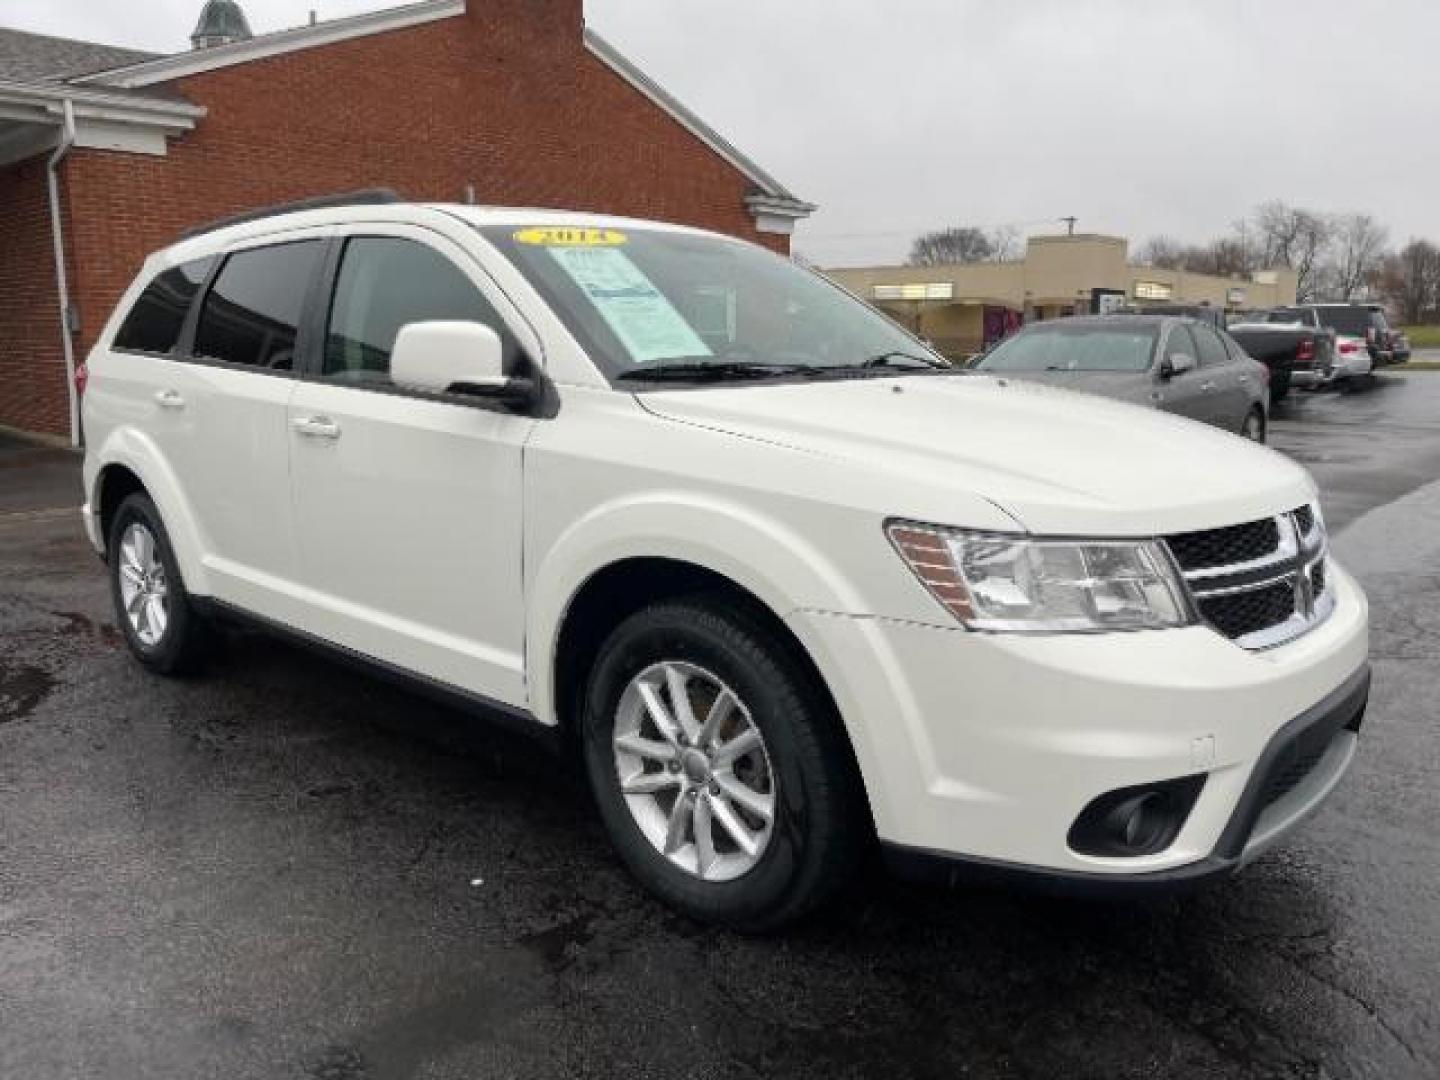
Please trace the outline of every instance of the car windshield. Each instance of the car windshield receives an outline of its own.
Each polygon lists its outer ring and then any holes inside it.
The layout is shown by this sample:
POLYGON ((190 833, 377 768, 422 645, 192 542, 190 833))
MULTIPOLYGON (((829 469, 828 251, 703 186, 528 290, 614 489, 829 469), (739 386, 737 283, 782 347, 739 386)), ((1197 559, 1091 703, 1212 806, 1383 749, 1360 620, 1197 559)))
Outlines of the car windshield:
POLYGON ((886 317, 811 271, 754 245, 710 235, 645 228, 613 228, 485 227, 480 232, 517 266, 611 379, 684 378, 697 381, 801 373, 853 372, 952 371, 946 361, 886 317))
POLYGON ((984 357, 977 366, 982 371, 1005 372, 1077 371, 1140 372, 1149 370, 1156 340, 1156 329, 1152 326, 1069 326, 1055 325, 1028 329, 1005 341, 984 357))

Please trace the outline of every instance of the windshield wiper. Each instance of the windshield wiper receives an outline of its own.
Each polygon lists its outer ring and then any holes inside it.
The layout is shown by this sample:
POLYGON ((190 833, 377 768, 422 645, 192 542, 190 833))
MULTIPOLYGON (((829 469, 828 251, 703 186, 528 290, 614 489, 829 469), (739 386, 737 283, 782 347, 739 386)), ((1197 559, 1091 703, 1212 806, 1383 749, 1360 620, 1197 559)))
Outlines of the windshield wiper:
POLYGON ((916 355, 899 350, 892 350, 871 356, 857 366, 866 369, 889 367, 907 369, 949 370, 949 366, 934 359, 916 355), (912 364, 895 363, 902 360, 914 361, 912 364))
POLYGON ((728 361, 724 362, 684 362, 654 365, 622 372, 616 376, 616 380, 645 381, 723 381, 727 379, 763 378, 783 376, 811 370, 811 366, 799 364, 728 361))

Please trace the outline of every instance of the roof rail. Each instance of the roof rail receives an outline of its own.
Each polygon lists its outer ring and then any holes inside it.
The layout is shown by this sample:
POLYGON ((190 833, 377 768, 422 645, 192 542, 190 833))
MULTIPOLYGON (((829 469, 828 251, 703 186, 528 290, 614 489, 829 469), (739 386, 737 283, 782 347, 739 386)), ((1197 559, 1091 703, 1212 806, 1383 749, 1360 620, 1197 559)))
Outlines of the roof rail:
POLYGON ((354 206, 395 204, 405 201, 391 188, 372 188, 343 193, 310 197, 290 202, 245 211, 183 230, 179 239, 186 240, 231 226, 257 221, 284 214, 313 210, 354 206))

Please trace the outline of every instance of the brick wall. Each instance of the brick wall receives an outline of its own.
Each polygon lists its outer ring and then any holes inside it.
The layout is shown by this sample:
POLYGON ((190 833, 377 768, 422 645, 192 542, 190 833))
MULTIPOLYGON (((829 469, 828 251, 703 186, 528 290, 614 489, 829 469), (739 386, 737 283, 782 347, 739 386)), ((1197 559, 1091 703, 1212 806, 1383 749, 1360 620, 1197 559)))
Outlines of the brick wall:
POLYGON ((45 158, 40 157, 0 168, 0 321, 0 424, 36 431, 69 434, 69 408, 48 205, 45 158))
MULTIPOLYGON (((88 349, 147 253, 173 241, 181 228, 243 209, 325 192, 386 185, 413 199, 461 201, 472 184, 479 202, 595 210, 687 223, 741 236, 787 252, 788 237, 757 233, 744 203, 750 181, 584 49, 579 0, 484 0, 458 18, 243 64, 178 81, 172 89, 210 110, 195 132, 172 142, 164 158, 85 150, 75 152, 66 170, 67 191, 76 211, 70 234, 83 349, 88 349)), ((57 430, 56 393, 52 391, 43 412, 46 430, 57 430)))

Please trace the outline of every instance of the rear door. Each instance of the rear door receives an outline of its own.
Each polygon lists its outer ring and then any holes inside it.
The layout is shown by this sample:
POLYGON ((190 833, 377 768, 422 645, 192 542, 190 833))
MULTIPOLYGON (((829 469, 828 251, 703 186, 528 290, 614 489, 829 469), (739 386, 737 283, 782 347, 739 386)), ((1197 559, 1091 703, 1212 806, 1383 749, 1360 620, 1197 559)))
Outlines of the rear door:
POLYGON ((468 251, 440 234, 417 226, 370 226, 335 242, 320 314, 322 340, 309 359, 316 367, 299 386, 289 410, 292 497, 307 595, 298 624, 327 640, 500 702, 523 705, 522 450, 536 421, 480 399, 412 393, 392 383, 388 365, 398 331, 407 324, 435 319, 483 322, 499 332, 512 366, 522 350, 539 360, 539 341, 468 251))
POLYGON ((1209 422, 1233 432, 1239 432, 1252 406, 1252 401, 1257 388, 1249 365, 1235 362, 1219 336, 1208 326, 1196 325, 1190 328, 1198 346, 1202 392, 1208 395, 1209 422), (1207 384, 1212 388, 1207 391, 1203 389, 1207 384))
POLYGON ((296 359, 304 343, 303 314, 308 297, 318 285, 326 247, 323 232, 255 243, 228 253, 212 280, 187 335, 189 381, 176 408, 185 414, 194 431, 188 455, 174 463, 194 507, 204 549, 204 559, 217 597, 271 618, 287 620, 300 569, 290 505, 287 423, 287 404, 296 384, 296 359))
POLYGON ((177 473, 194 457, 197 434, 197 414, 187 406, 197 397, 194 368, 182 363, 182 344, 195 302, 212 275, 218 260, 207 257, 164 269, 147 284, 124 319, 103 359, 97 365, 85 401, 88 437, 98 440, 116 424, 137 424, 154 443, 167 466, 177 473))

